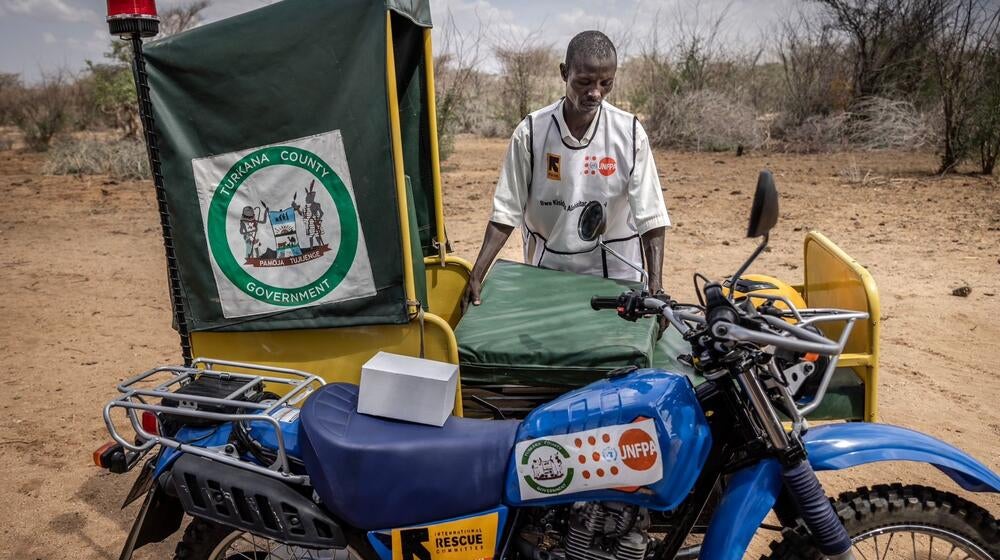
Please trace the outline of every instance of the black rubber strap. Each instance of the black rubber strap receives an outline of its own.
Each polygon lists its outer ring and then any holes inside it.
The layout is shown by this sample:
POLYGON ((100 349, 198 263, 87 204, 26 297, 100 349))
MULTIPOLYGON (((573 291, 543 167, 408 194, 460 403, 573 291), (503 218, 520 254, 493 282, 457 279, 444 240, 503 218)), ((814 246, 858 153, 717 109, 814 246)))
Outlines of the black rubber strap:
POLYGON ((526 117, 529 133, 528 146, 530 165, 529 174, 527 182, 527 191, 530 196, 534 175, 535 160, 533 148, 534 150, 533 118, 530 114, 526 117))
POLYGON ((636 164, 637 152, 637 145, 636 140, 638 119, 634 115, 632 126, 632 150, 633 154, 632 161, 632 166, 629 175, 630 179, 634 172, 636 164))

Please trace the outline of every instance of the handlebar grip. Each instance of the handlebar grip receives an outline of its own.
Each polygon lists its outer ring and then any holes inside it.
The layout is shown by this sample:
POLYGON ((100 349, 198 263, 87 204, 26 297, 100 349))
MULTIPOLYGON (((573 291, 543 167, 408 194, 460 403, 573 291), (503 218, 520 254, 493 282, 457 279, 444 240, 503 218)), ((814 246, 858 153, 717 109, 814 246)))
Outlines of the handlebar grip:
POLYGON ((593 310, 608 309, 617 309, 620 305, 620 296, 608 297, 595 296, 591 298, 591 306, 593 310))

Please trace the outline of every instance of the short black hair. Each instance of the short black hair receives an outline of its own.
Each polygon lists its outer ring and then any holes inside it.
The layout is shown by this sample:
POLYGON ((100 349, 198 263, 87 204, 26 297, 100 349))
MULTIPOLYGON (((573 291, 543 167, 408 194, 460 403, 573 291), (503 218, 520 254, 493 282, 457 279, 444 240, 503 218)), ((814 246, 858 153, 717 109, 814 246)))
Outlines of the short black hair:
POLYGON ((590 59, 604 60, 611 59, 617 64, 617 53, 613 43, 604 33, 596 30, 588 30, 580 33, 573 37, 566 48, 565 64, 568 68, 577 62, 590 59))

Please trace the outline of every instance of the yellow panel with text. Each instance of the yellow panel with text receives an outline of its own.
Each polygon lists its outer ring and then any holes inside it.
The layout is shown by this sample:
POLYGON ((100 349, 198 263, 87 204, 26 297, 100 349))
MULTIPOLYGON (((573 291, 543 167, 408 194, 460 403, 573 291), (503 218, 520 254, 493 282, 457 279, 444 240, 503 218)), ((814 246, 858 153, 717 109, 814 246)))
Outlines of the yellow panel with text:
POLYGON ((391 535, 393 560, 491 560, 495 554, 499 517, 497 511, 483 515, 450 521, 432 525, 394 529, 391 535))

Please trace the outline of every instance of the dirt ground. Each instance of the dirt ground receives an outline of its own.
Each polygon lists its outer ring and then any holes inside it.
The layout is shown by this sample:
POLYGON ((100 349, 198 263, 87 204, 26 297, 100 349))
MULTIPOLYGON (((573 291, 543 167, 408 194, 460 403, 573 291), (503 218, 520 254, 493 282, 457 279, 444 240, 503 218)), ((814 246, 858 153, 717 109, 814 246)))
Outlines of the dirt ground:
MULTIPOLYGON (((883 321, 880 398, 882 420, 929 433, 963 448, 995 470, 1000 469, 1000 343, 1000 187, 997 180, 973 176, 935 177, 933 154, 751 155, 656 153, 673 225, 667 236, 665 283, 675 297, 692 298, 690 274, 698 270, 713 278, 732 272, 753 247, 743 237, 757 170, 773 169, 781 194, 782 216, 772 239, 772 249, 752 268, 794 282, 801 281, 801 246, 806 230, 819 229, 870 269, 880 288, 883 321), (971 287, 968 297, 952 296, 953 288, 971 287)), ((6 389, 0 396, 0 526, 5 541, 0 558, 116 558, 136 508, 118 509, 133 477, 108 474, 92 466, 90 453, 107 439, 100 412, 120 379, 154 365, 179 361, 178 339, 171 329, 164 262, 151 184, 143 182, 115 182, 103 177, 60 177, 39 175, 43 156, 0 151, 0 246, 5 254, 0 269, 0 375, 6 389)), ((490 210, 491 194, 506 141, 462 137, 444 172, 449 232, 458 255, 474 260, 490 210)), ((885 464, 824 478, 832 492, 876 482, 928 483, 957 491, 957 486, 931 468, 909 464, 885 464)), ((1000 517, 1000 497, 965 494, 1000 517)), ((144 550, 140 558, 166 558, 170 543, 144 550)), ((519 244, 512 239, 502 256, 519 259, 519 244)))

